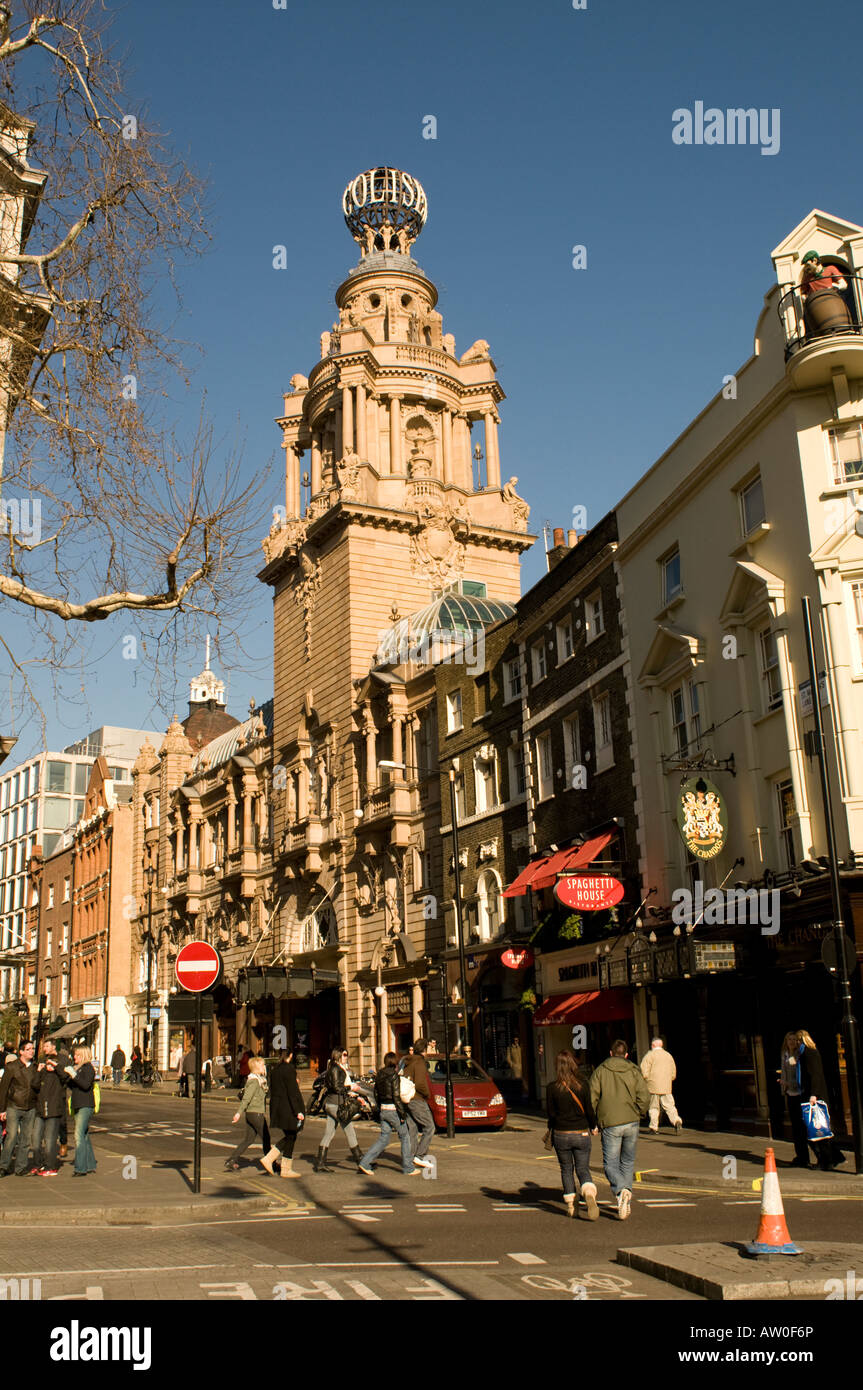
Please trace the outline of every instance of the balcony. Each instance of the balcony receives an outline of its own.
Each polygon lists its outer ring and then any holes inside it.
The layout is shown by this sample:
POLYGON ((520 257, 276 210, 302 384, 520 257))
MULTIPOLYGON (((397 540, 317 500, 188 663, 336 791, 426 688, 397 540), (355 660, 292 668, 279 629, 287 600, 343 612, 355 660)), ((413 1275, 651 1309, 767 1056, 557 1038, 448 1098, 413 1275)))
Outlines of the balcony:
POLYGON ((795 387, 806 388, 829 384, 833 370, 841 369, 850 380, 863 375, 863 279, 835 257, 831 259, 843 273, 847 286, 845 290, 822 290, 804 298, 798 286, 784 287, 777 308, 785 339, 785 359, 795 387))
POLYGON ((405 781, 394 781, 384 786, 367 786, 362 799, 363 820, 357 826, 372 825, 376 828, 390 828, 392 844, 405 845, 409 843, 411 817, 415 814, 414 793, 405 781))
POLYGON ((305 856, 305 868, 311 872, 318 872, 321 867, 320 847, 330 837, 323 822, 317 817, 310 816, 286 828, 283 834, 280 849, 280 858, 305 856))

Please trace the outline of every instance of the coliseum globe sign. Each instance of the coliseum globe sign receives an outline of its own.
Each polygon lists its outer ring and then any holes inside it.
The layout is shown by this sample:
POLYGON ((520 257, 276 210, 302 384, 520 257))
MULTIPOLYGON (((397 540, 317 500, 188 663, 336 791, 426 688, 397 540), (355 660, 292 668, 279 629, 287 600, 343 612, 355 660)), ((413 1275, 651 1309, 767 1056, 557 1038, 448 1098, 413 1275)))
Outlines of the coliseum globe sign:
POLYGON ((365 240, 369 227, 377 230, 388 223, 393 232, 404 230, 411 241, 417 237, 425 224, 428 209, 426 195, 419 181, 402 171, 388 166, 383 166, 358 174, 345 188, 342 203, 346 224, 357 241, 365 240))

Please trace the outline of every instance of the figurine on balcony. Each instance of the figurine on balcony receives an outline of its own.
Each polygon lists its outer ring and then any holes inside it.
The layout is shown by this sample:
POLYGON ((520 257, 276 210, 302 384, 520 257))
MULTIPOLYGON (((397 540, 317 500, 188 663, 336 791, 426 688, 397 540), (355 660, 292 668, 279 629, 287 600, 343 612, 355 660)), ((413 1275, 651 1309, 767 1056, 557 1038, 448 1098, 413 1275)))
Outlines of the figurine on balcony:
POLYGON ((831 264, 823 265, 817 252, 811 251, 803 256, 800 288, 804 301, 804 317, 807 337, 816 337, 832 332, 846 330, 851 327, 852 321, 848 306, 840 292, 847 290, 848 284, 839 268, 831 264))

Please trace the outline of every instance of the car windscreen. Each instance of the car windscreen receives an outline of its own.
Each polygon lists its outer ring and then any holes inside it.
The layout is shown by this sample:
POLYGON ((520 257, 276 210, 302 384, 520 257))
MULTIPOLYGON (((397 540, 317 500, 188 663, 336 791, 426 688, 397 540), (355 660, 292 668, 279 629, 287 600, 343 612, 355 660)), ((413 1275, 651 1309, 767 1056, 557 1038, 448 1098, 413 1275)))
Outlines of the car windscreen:
MULTIPOLYGON (((464 1080, 485 1082, 489 1079, 479 1066, 470 1059, 462 1058, 452 1058, 450 1062, 452 1081, 464 1080)), ((446 1063, 443 1058, 430 1063, 430 1071, 429 1080, 436 1082, 446 1082, 446 1063)))

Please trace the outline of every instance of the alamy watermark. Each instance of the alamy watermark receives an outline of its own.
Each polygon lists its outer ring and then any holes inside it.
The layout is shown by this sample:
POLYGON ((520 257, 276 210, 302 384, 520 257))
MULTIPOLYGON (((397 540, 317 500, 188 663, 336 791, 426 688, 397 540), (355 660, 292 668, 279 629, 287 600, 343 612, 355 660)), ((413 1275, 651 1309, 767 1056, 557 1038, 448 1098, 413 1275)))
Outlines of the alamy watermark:
POLYGON ((380 631, 376 659, 394 665, 410 663, 423 666, 435 666, 445 664, 464 665, 471 676, 477 676, 485 670, 485 633, 483 629, 466 632, 441 629, 427 631, 421 634, 412 634, 407 631, 396 633, 391 628, 380 631))
POLYGON ((17 498, 0 499, 0 534, 8 533, 27 544, 38 544, 41 538, 41 499, 17 498))
POLYGON ((705 106, 703 101, 696 101, 692 112, 687 108, 676 108, 672 114, 672 141, 679 145, 759 145, 761 155, 774 155, 780 152, 780 108, 729 108, 725 110, 705 106))
POLYGON ((677 925, 697 925, 740 924, 761 925, 761 935, 775 935, 779 930, 780 910, 780 890, 734 889, 725 890, 714 888, 705 891, 703 883, 699 879, 695 884, 695 893, 687 888, 677 888, 672 893, 672 921, 677 925))

